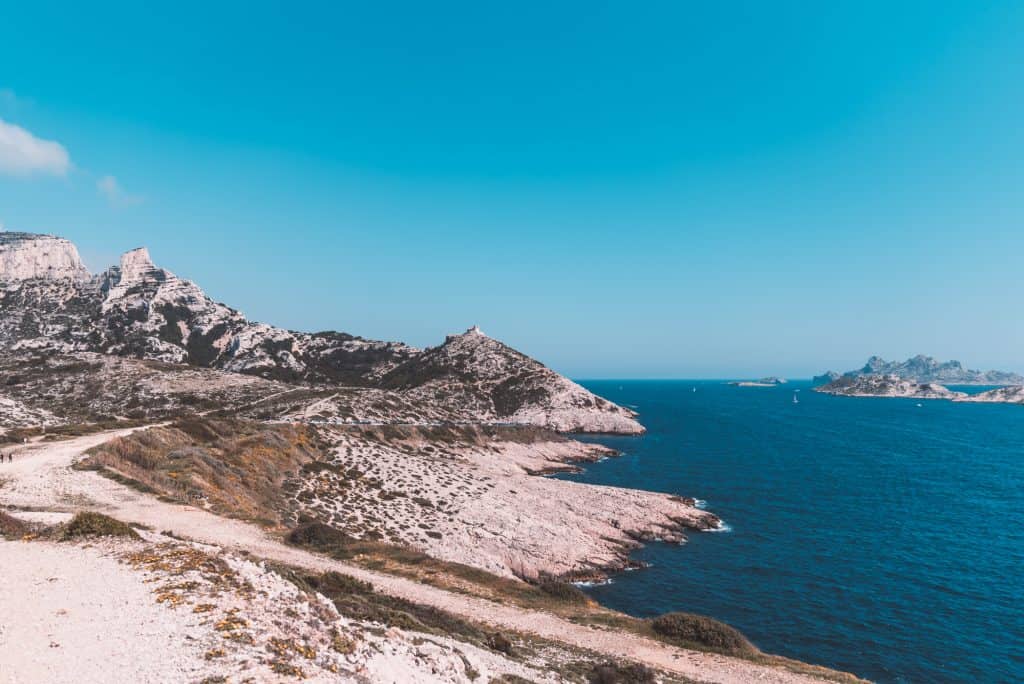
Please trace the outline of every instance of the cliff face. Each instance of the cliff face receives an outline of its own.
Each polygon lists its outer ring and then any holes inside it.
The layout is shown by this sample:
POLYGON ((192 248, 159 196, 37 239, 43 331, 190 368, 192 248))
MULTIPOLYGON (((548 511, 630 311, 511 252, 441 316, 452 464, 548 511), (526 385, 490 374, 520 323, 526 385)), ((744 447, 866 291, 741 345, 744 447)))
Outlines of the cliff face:
POLYGON ((210 299, 199 286, 155 265, 144 247, 124 253, 119 264, 96 276, 89 275, 71 242, 49 236, 0 233, 0 344, 14 350, 35 349, 67 353, 92 352, 226 370, 290 383, 382 389, 396 397, 379 399, 385 407, 422 403, 424 415, 448 415, 460 420, 539 424, 559 430, 636 434, 643 431, 632 412, 596 396, 534 360, 475 330, 451 337, 440 347, 422 351, 398 342, 374 341, 339 332, 302 333, 250 321, 239 311, 210 299))
POLYGON ((77 249, 70 241, 52 236, 10 232, 0 232, 0 281, 20 281, 38 278, 82 280, 89 278, 89 273, 81 261, 77 249))

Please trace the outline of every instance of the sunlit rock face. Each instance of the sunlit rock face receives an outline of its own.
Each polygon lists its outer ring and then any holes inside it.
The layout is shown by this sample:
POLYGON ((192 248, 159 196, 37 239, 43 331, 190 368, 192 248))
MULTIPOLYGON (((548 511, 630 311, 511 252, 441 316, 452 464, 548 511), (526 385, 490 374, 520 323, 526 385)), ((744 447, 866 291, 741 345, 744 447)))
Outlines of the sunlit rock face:
POLYGON ((45 279, 58 280, 62 279, 81 280, 88 279, 90 275, 81 260, 75 245, 65 239, 47 235, 38 235, 26 233, 0 232, 0 281, 14 282, 32 279, 45 279))
POLYGON ((530 424, 567 432, 643 433, 634 412, 599 397, 533 359, 492 338, 475 326, 462 335, 452 335, 440 346, 422 351, 399 342, 369 340, 342 332, 296 332, 249 320, 239 311, 210 298, 198 285, 154 264, 146 248, 132 249, 105 272, 92 277, 82 264, 73 243, 52 236, 0 233, 0 346, 14 351, 89 352, 223 370, 314 387, 354 387, 381 390, 374 407, 324 406, 327 414, 358 415, 365 407, 382 420, 410 420, 410 406, 425 420, 438 420, 530 424))

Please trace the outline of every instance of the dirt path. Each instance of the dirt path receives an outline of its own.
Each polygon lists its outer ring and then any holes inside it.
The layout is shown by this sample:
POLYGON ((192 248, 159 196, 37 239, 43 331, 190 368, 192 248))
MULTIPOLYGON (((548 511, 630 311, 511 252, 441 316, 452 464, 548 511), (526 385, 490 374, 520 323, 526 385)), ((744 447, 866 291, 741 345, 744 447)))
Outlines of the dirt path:
POLYGON ((398 577, 373 572, 285 545, 251 524, 223 518, 194 507, 164 503, 88 471, 74 471, 70 466, 89 448, 114 437, 130 433, 131 429, 91 435, 61 442, 41 443, 23 447, 16 452, 15 461, 0 468, 0 504, 52 511, 100 510, 126 521, 142 523, 160 531, 168 530, 196 540, 317 571, 335 570, 373 583, 378 590, 499 628, 523 632, 617 658, 629 658, 700 681, 728 684, 754 682, 776 683, 815 682, 819 679, 738 659, 671 647, 639 636, 578 625, 549 614, 534 612, 454 593, 398 577))
POLYGON ((190 636, 202 630, 195 615, 184 611, 170 611, 153 601, 152 588, 114 558, 73 546, 0 541, 0 684, 29 684, 33 682, 75 682, 79 684, 100 684, 111 681, 111 673, 115 673, 125 681, 146 682, 198 681, 207 670, 200 641, 190 636))

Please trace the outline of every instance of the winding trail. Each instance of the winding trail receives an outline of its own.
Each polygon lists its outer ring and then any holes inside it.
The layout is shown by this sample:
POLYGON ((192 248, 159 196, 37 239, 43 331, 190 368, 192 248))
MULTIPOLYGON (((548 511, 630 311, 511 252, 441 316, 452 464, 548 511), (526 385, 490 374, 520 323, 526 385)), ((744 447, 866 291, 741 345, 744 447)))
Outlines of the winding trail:
POLYGON ((254 525, 222 517, 194 507, 163 502, 91 472, 70 468, 87 449, 142 427, 101 433, 59 442, 40 442, 15 449, 14 462, 0 465, 0 504, 29 510, 71 513, 85 509, 101 511, 123 520, 141 524, 233 550, 319 572, 332 570, 370 582, 381 592, 437 608, 495 628, 513 630, 600 653, 613 658, 631 659, 699 681, 727 684, 758 682, 781 684, 824 681, 817 678, 726 656, 676 648, 636 635, 575 624, 551 614, 535 612, 454 593, 399 577, 375 572, 285 545, 254 525))

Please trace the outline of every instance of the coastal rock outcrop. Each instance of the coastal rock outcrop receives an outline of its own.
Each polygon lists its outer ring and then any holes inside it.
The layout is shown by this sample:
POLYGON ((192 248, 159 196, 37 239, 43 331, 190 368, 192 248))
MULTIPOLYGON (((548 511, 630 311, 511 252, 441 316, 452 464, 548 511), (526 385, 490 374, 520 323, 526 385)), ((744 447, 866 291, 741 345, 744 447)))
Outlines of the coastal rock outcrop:
POLYGON ((475 326, 460 335, 450 335, 442 345, 428 349, 394 368, 381 378, 382 387, 403 391, 407 396, 419 398, 428 403, 451 407, 463 407, 481 420, 546 426, 562 432, 601 432, 637 435, 645 430, 635 419, 637 414, 595 395, 535 360, 488 336, 475 326))
POLYGON ((728 383, 729 385, 748 387, 771 387, 786 384, 788 380, 774 376, 767 377, 752 381, 735 381, 728 383))
POLYGON ((976 394, 959 397, 953 400, 960 402, 993 403, 1005 403, 1024 404, 1024 386, 1020 385, 997 388, 976 394))
POLYGON ((955 399, 967 397, 965 393, 952 391, 941 385, 934 383, 918 383, 902 379, 896 375, 867 375, 858 377, 844 376, 826 385, 816 388, 818 392, 843 396, 868 397, 897 397, 923 399, 955 399))

